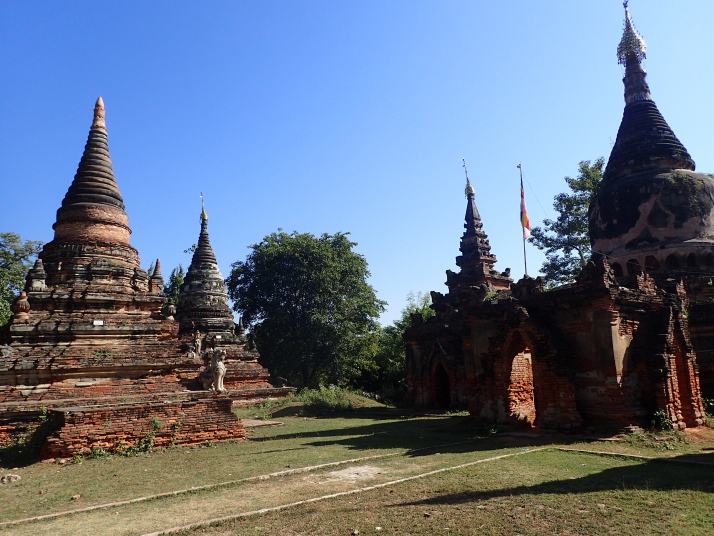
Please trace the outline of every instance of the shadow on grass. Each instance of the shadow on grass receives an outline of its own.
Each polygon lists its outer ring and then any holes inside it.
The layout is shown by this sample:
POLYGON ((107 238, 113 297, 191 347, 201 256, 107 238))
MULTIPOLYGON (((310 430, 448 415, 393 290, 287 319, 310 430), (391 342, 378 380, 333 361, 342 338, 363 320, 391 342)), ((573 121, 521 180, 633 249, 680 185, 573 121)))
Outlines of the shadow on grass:
MULTIPOLYGON (((382 449, 407 449, 412 457, 432 454, 421 450, 458 443, 448 447, 448 452, 461 452, 495 450, 506 448, 532 446, 555 443, 566 444, 575 441, 574 438, 546 435, 540 436, 524 434, 524 437, 514 437, 495 434, 492 425, 484 425, 468 416, 437 416, 417 418, 405 417, 397 420, 394 416, 374 417, 371 423, 310 432, 288 433, 250 439, 255 442, 300 438, 315 438, 315 441, 305 442, 306 446, 315 447, 340 445, 349 450, 360 451, 382 449)), ((335 414, 333 418, 347 419, 359 416, 364 420, 365 414, 335 414)))
MULTIPOLYGON (((459 504, 482 501, 495 498, 525 495, 558 494, 580 494, 620 490, 674 491, 687 490, 709 493, 714 493, 714 453, 685 455, 672 458, 651 460, 640 463, 635 462, 631 465, 612 468, 578 478, 570 478, 546 482, 534 485, 527 485, 484 491, 469 491, 461 493, 447 494, 420 501, 404 503, 394 506, 423 505, 436 505, 459 504)), ((562 455, 571 455, 563 451, 562 455)))

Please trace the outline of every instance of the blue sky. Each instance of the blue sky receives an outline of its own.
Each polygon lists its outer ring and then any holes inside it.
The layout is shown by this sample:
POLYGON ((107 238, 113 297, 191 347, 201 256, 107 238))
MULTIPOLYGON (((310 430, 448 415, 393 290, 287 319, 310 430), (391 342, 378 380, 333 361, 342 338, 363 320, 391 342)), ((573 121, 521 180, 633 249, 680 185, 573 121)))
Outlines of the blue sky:
MULTIPOLYGON (((370 264, 372 286, 389 305, 384 324, 397 318, 409 292, 445 291, 445 269, 454 269, 465 209, 462 157, 466 159, 482 219, 500 270, 510 267, 516 279, 523 274, 517 163, 523 164, 529 210, 534 226, 552 214, 552 197, 565 189, 564 176, 576 174, 578 161, 609 155, 622 114, 622 70, 615 57, 624 19, 621 1, 409 1, 41 2, 9 0, 0 4, 0 228, 34 240, 51 241, 55 213, 71 182, 84 147, 96 97, 104 97, 112 161, 144 268, 159 256, 166 277, 175 265, 191 262, 184 250, 198 239, 201 191, 205 195, 212 243, 224 276, 234 261, 245 259, 249 246, 279 228, 314 233, 348 232, 370 264)), ((709 0, 631 0, 630 9, 636 26, 647 42, 649 81, 655 103, 703 172, 714 172, 712 119, 714 115, 711 24, 714 19, 714 3, 709 0)), ((528 244, 529 272, 535 274, 544 258, 528 244)))

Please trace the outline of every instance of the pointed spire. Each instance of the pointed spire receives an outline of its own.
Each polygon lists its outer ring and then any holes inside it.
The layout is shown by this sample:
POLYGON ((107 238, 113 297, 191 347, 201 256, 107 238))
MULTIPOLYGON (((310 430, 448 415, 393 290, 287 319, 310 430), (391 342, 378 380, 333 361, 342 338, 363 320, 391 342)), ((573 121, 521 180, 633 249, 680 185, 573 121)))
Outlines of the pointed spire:
POLYGON ((618 61, 625 64, 624 88, 625 108, 615 144, 610 155, 603 179, 607 181, 645 171, 652 170, 695 169, 695 164, 686 149, 677 138, 663 117, 652 99, 646 76, 646 72, 641 63, 646 55, 646 44, 633 25, 628 8, 628 2, 624 1, 623 5, 625 9, 625 19, 623 36, 618 47, 618 61))
POLYGON ((477 287, 483 283, 490 287, 507 288, 511 280, 508 276, 502 276, 493 270, 496 259, 495 255, 491 254, 488 237, 484 231, 480 215, 475 202, 475 192, 468 175, 464 158, 462 159, 466 182, 465 192, 467 203, 464 226, 465 230, 461 238, 459 248, 461 255, 456 258, 456 263, 460 270, 458 274, 447 270, 447 285, 451 291, 457 288, 465 287, 470 288, 477 287))
POLYGON ((470 182, 465 162, 465 159, 462 158, 463 166, 465 172, 466 180, 465 195, 468 199, 469 195, 474 195, 475 192, 473 187, 470 182))
POLYGON ((154 268, 149 281, 149 291, 157 293, 163 293, 164 282, 161 270, 160 260, 157 258, 154 268))
MULTIPOLYGON (((208 218, 203 199, 203 194, 201 194, 202 206, 200 218, 201 224, 201 229, 196 250, 194 252, 192 259, 191 266, 194 266, 194 263, 210 263, 217 264, 216 258, 211 246, 208 231, 208 218)), ((190 272, 191 267, 189 267, 190 272)))
POLYGON ((204 201, 204 197, 201 191, 200 199, 201 197, 202 209, 200 217, 200 218, 202 222, 207 222, 208 220, 208 216, 205 209, 204 201))
POLYGON ((91 128, 93 130, 98 129, 106 131, 104 103, 101 95, 97 100, 95 105, 93 122, 91 128))
POLYGON ((623 34, 622 38, 617 48, 618 63, 624 64, 628 61, 628 57, 634 56, 640 61, 646 58, 646 45, 644 40, 635 28, 630 15, 628 7, 628 0, 626 0, 622 3, 625 10, 625 18, 623 34))
POLYGON ((153 277, 162 277, 160 261, 161 260, 157 258, 152 276, 153 277))
POLYGON ((87 142, 73 182, 68 191, 62 204, 63 209, 71 205, 90 203, 94 204, 111 205, 124 210, 123 200, 117 185, 109 152, 108 141, 104 118, 104 105, 101 96, 97 101, 94 111, 94 118, 87 142))
POLYGON ((467 170, 466 168, 465 159, 462 159, 466 178, 465 194, 467 199, 467 207, 465 217, 465 222, 464 226, 466 230, 464 236, 471 235, 475 233, 482 228, 481 218, 475 203, 475 191, 469 179, 467 170))

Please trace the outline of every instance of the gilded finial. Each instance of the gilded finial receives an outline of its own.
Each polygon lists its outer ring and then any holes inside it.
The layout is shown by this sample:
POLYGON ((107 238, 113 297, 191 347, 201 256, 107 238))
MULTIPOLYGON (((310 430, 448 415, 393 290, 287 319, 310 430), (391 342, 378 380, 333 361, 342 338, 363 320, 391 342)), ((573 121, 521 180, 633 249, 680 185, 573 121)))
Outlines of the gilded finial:
POLYGON ((646 58, 646 45, 644 40, 635 28, 630 15, 628 7, 629 0, 626 0, 622 3, 625 10, 625 19, 623 35, 617 49, 618 63, 625 65, 628 54, 633 53, 640 61, 646 58))
POLYGON ((204 197, 202 191, 200 195, 200 196, 202 204, 202 209, 200 219, 203 221, 207 221, 208 219, 207 212, 206 214, 204 203, 204 197))
POLYGON ((467 197, 470 195, 474 195, 475 192, 473 187, 470 182, 465 162, 465 159, 462 158, 464 171, 465 171, 466 180, 465 195, 467 197))
POLYGON ((105 112, 104 103, 102 97, 99 97, 96 102, 94 110, 94 114, 93 121, 91 128, 93 130, 97 129, 106 130, 105 117, 105 112))

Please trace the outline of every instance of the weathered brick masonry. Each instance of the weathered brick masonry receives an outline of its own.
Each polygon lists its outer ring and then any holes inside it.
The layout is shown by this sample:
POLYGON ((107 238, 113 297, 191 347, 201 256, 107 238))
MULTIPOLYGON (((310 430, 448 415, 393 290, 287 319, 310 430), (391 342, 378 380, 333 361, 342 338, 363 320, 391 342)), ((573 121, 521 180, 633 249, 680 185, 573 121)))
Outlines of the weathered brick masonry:
POLYGON ((694 172, 694 162, 660 114, 651 97, 642 63, 645 43, 634 29, 627 11, 623 38, 617 53, 625 67, 625 108, 622 121, 599 191, 591 201, 589 219, 593 257, 574 284, 546 291, 541 280, 526 277, 514 284, 507 271, 499 275, 475 205, 473 188, 467 178, 466 230, 461 240, 458 275, 447 271, 448 294, 431 293, 436 316, 423 324, 419 316, 406 332, 408 397, 420 406, 467 407, 472 414, 486 420, 518 426, 568 429, 593 425, 621 426, 649 425, 654 415, 662 411, 679 429, 704 423, 702 396, 714 397, 714 225, 714 178, 694 172))
POLYGON ((148 442, 157 447, 198 444, 208 441, 241 440, 245 438, 245 430, 241 422, 231 410, 231 399, 199 399, 171 402, 157 402, 137 405, 131 404, 108 406, 90 406, 52 409, 48 413, 48 418, 54 431, 47 439, 43 451, 43 457, 68 457, 89 452, 97 448, 113 451, 134 447, 141 441, 148 442))
MULTIPOLYGON (((293 389, 271 387, 268 371, 258 363, 258 354, 234 323, 228 303, 227 292, 208 238, 207 215, 202 210, 199 242, 180 293, 178 306, 166 303, 159 260, 151 274, 141 268, 138 253, 128 242, 131 232, 110 159, 102 99, 98 100, 87 143, 78 170, 57 214, 54 239, 46 244, 28 275, 25 291, 14 303, 8 345, 3 347, 0 359, 0 444, 37 424, 40 410, 46 407, 60 427, 44 452, 56 455, 84 451, 96 444, 102 446, 118 438, 129 445, 143 437, 146 419, 152 417, 170 422, 183 412, 182 429, 171 436, 175 442, 197 442, 241 437, 242 428, 230 411, 231 403, 243 404, 286 395, 293 389), (198 402, 191 394, 212 384, 211 359, 218 351, 226 364, 223 384, 231 396, 205 391, 198 402)), ((165 444, 168 431, 156 431, 156 445, 165 444)))

